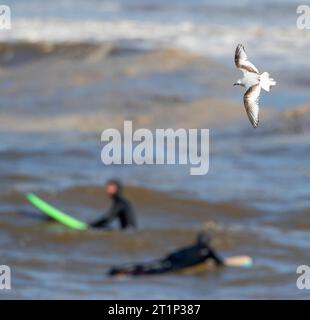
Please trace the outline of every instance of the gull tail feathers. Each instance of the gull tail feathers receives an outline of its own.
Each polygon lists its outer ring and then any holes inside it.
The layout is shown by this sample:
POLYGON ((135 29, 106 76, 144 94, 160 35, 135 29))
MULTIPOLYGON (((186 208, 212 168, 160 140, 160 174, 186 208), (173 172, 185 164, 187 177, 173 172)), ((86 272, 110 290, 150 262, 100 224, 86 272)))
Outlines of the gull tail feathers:
POLYGON ((269 92, 271 88, 271 87, 276 85, 276 81, 274 79, 269 77, 269 73, 267 72, 265 72, 260 75, 260 85, 265 91, 269 92))

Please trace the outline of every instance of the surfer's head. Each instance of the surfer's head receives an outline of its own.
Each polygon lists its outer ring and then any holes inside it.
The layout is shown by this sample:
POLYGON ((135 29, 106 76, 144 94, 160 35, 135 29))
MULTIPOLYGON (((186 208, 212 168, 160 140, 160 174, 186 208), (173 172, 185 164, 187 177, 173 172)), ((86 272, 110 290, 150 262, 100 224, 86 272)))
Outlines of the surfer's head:
POLYGON ((197 244, 204 247, 205 246, 207 247, 209 245, 211 238, 209 234, 205 231, 201 231, 201 233, 200 231, 197 237, 197 244))
POLYGON ((105 186, 106 192, 109 197, 113 197, 122 193, 122 184, 118 181, 114 179, 109 179, 111 180, 108 180, 105 186))

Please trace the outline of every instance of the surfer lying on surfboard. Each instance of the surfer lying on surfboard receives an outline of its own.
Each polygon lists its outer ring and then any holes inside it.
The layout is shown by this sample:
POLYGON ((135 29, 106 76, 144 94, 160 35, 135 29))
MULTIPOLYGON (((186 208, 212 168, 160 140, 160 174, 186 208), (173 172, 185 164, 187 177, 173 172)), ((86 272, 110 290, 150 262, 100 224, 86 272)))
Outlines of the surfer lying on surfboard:
POLYGON ((107 195, 111 198, 113 202, 111 207, 108 212, 105 216, 89 224, 92 228, 105 228, 111 223, 115 220, 119 220, 119 224, 121 229, 136 228, 136 221, 134 213, 131 205, 128 200, 123 197, 122 190, 122 186, 120 182, 115 180, 109 180, 106 184, 106 191, 107 195))
POLYGON ((237 256, 224 259, 219 256, 210 245, 210 238, 206 232, 202 231, 198 235, 196 242, 192 245, 178 250, 168 255, 162 259, 155 260, 151 262, 138 264, 134 264, 117 267, 114 267, 107 273, 111 276, 134 276, 158 274, 190 269, 193 267, 204 265, 207 261, 213 261, 218 266, 231 266, 250 267, 252 263, 251 258, 246 256, 237 256))

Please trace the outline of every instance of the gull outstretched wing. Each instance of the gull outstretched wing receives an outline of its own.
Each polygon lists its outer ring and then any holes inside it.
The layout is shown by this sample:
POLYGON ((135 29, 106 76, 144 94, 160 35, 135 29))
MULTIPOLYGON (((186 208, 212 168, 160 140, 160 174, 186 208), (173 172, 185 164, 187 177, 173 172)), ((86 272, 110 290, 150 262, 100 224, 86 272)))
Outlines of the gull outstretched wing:
POLYGON ((261 90, 260 84, 256 84, 248 88, 244 95, 244 105, 249 119, 254 128, 258 127, 259 119, 259 97, 261 90))
POLYGON ((243 73, 250 72, 254 73, 259 74, 259 72, 257 68, 247 59, 247 54, 246 56, 245 50, 242 44, 239 44, 236 49, 235 54, 235 63, 236 67, 242 71, 243 73))

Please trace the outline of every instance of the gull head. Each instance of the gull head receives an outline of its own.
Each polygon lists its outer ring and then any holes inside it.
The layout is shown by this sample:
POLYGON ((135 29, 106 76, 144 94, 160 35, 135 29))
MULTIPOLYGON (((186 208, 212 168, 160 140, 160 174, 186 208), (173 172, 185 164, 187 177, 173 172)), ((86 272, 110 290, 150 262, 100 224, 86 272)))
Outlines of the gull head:
POLYGON ((233 84, 233 86, 238 86, 239 85, 244 87, 245 86, 242 81, 242 80, 239 79, 236 83, 233 84))

